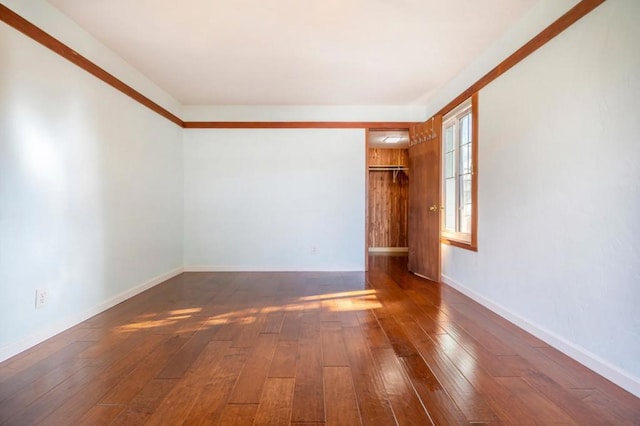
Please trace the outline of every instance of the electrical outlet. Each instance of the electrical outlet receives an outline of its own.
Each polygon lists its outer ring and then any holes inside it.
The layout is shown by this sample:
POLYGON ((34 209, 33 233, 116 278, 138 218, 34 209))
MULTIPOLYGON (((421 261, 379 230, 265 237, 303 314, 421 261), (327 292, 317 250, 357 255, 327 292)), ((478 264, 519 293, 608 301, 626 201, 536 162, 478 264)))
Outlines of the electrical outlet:
POLYGON ((312 254, 316 254, 317 252, 318 251, 316 246, 312 246, 311 250, 312 254))
POLYGON ((44 308, 47 304, 48 300, 48 293, 46 289, 39 288, 41 289, 36 289, 36 293, 35 308, 38 309, 44 308))

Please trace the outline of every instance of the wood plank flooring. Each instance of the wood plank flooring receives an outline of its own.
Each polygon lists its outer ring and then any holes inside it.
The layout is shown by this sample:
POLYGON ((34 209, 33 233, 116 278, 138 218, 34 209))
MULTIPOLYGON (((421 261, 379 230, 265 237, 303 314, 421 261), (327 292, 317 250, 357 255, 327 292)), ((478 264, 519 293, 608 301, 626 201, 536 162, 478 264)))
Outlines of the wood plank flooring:
POLYGON ((450 288, 420 279, 406 272, 406 258, 372 256, 368 273, 185 273, 159 285, 15 357, 0 364, 0 425, 252 425, 324 425, 577 424, 640 425, 640 400, 450 288))

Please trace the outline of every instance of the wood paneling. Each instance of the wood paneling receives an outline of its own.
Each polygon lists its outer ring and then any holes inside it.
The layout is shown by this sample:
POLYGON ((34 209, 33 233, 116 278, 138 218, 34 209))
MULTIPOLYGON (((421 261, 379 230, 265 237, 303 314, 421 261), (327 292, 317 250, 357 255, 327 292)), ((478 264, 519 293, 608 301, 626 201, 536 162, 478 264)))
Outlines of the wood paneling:
POLYGON ((510 424, 636 424, 640 416, 640 400, 599 376, 447 286, 417 278, 406 271, 406 257, 371 256, 369 273, 187 273, 169 280, 5 362, 0 364, 0 423, 10 425, 35 424, 205 424, 209 425, 248 424, 464 424, 473 423, 510 424), (268 325, 277 313, 285 313, 281 328, 268 325))
MULTIPOLYGON (((370 169, 368 176, 368 241, 369 247, 407 247, 408 241, 407 230, 409 174, 405 171, 376 171, 370 169)), ((382 149, 370 148, 368 152, 369 166, 376 165, 395 165, 408 166, 408 153, 406 149, 382 149)))
POLYGON ((379 165, 391 165, 408 166, 409 162, 408 151, 407 149, 392 149, 368 148, 369 166, 379 165))
POLYGON ((435 281, 440 281, 440 203, 441 138, 442 116, 438 115, 431 121, 413 126, 410 130, 409 164, 411 175, 411 183, 409 195, 409 214, 408 219, 409 253, 408 266, 410 271, 435 281), (437 137, 429 139, 432 133, 437 137))

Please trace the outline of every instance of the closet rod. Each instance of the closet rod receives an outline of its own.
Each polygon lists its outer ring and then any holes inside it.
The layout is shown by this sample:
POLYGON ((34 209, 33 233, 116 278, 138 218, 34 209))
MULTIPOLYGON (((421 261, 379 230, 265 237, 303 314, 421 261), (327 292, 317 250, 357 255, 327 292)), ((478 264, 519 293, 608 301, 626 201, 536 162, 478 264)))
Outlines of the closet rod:
POLYGON ((370 166, 368 171, 408 171, 408 167, 400 166, 380 166, 382 167, 374 166, 370 166))

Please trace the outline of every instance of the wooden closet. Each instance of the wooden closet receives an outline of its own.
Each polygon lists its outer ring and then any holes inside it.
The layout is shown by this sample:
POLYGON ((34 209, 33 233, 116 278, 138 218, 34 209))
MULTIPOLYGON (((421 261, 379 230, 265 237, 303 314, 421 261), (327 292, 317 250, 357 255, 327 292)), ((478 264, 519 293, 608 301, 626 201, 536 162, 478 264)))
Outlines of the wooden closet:
POLYGON ((404 148, 389 148, 369 145, 368 150, 368 247, 370 253, 378 252, 399 253, 406 252, 408 245, 408 198, 409 190, 408 149, 404 148))

